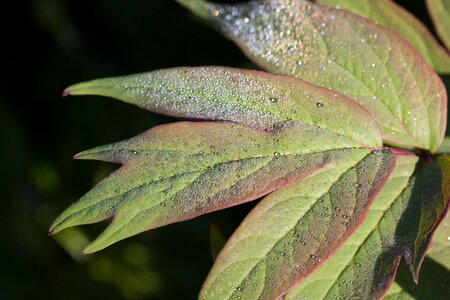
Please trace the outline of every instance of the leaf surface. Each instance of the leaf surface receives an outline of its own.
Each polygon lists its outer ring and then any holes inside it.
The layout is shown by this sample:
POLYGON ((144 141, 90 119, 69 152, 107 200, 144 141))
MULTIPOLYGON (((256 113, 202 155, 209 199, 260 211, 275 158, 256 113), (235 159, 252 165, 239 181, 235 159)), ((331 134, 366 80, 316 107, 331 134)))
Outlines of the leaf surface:
MULTIPOLYGON (((427 252, 427 255, 422 265, 419 284, 417 285, 411 281, 405 268, 400 268, 394 283, 386 295, 385 299, 391 300, 398 299, 404 300, 409 299, 450 299, 450 214, 447 214, 436 231, 431 242, 431 246, 427 252)), ((450 158, 439 158, 441 166, 446 164, 443 182, 448 182, 443 187, 443 191, 444 197, 450 197, 449 173, 450 158)))
POLYGON ((200 299, 275 299, 281 296, 296 282, 307 276, 334 252, 351 234, 364 218, 371 203, 390 171, 389 165, 395 157, 387 150, 359 153, 337 161, 301 182, 273 193, 266 197, 252 210, 229 240, 219 255, 200 293, 200 299))
POLYGON ((434 24, 435 28, 444 44, 447 46, 447 49, 450 49, 450 0, 426 0, 426 3, 434 24))
POLYGON ((438 154, 450 154, 450 137, 448 136, 447 135, 444 139, 442 144, 438 152, 438 154))
POLYGON ((396 32, 412 45, 433 68, 440 73, 446 74, 450 73, 450 54, 434 37, 427 27, 414 16, 406 10, 391 0, 379 0, 375 1, 369 0, 361 0, 357 1, 351 0, 318 0, 319 3, 344 9, 358 15, 372 20, 396 32))
POLYGON ((445 127, 447 106, 445 89, 439 77, 412 47, 396 34, 373 22, 344 11, 302 0, 296 1, 272 0, 268 1, 255 1, 234 5, 215 4, 204 1, 178 0, 199 16, 206 19, 231 39, 255 62, 263 68, 272 72, 294 76, 336 91, 356 100, 371 112, 380 126, 385 141, 393 145, 427 149, 433 152, 438 150, 443 138, 445 127))
POLYGON ((114 78, 99 79, 74 85, 66 89, 65 93, 72 95, 98 95, 114 97, 128 103, 134 104, 148 110, 183 118, 232 121, 259 129, 272 130, 286 123, 293 122, 300 124, 307 124, 333 132, 350 140, 359 142, 361 145, 379 147, 382 143, 375 121, 370 114, 355 102, 341 95, 294 78, 261 72, 221 67, 199 67, 195 68, 178 68, 154 71, 147 73, 114 78))
POLYGON ((417 285, 411 281, 408 273, 404 266, 400 266, 399 271, 396 276, 396 280, 384 298, 388 300, 427 299, 450 299, 450 258, 449 254, 450 244, 450 219, 447 215, 447 217, 437 230, 432 242, 431 246, 421 268, 421 276, 419 284, 417 285))
MULTIPOLYGON (((396 166, 388 181, 374 202, 364 223, 336 254, 311 276, 297 286, 287 295, 286 299, 374 299, 379 298, 386 292, 394 278, 402 255, 405 259, 410 273, 412 272, 416 281, 418 280, 418 273, 428 245, 435 229, 444 215, 448 206, 449 194, 442 192, 444 187, 448 192, 449 179, 447 174, 449 162, 440 160, 426 167, 416 175, 412 176, 417 158, 413 156, 398 156, 396 166)), ((411 273, 408 280, 412 282, 411 273)))
MULTIPOLYGON (((117 241, 149 229, 192 218, 199 215, 256 199, 273 191, 303 179, 336 161, 367 155, 375 150, 360 147, 357 143, 332 132, 308 125, 291 124, 270 132, 258 130, 232 123, 181 122, 173 124, 158 126, 139 136, 126 141, 93 149, 79 154, 75 158, 100 160, 120 163, 124 166, 112 174, 60 215, 51 228, 52 234, 67 227, 101 221, 114 215, 113 221, 101 235, 86 248, 87 253, 97 251, 117 241)), ((383 166, 388 170, 393 160, 387 160, 383 166)), ((380 181, 387 174, 380 174, 380 181)))

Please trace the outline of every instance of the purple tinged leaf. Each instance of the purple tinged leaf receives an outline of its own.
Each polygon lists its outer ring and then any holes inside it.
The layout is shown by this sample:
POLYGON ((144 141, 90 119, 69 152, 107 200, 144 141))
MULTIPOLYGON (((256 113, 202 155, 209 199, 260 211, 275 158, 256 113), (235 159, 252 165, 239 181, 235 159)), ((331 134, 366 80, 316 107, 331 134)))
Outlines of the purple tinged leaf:
POLYGON ((66 93, 72 95, 100 95, 113 97, 139 106, 148 110, 183 118, 231 121, 263 130, 273 130, 287 123, 307 124, 329 131, 365 146, 380 147, 382 143, 377 124, 370 114, 355 102, 339 94, 291 77, 270 74, 265 72, 221 67, 199 67, 195 68, 175 68, 115 78, 100 79, 74 85, 66 89, 66 93))
MULTIPOLYGON (((422 23, 412 14, 392 0, 360 0, 356 1, 352 0, 317 0, 318 3, 340 8, 351 12, 358 15, 372 20, 392 30, 397 33, 413 46, 428 63, 439 73, 450 74, 450 53, 436 39, 427 27, 422 23)), ((450 19, 450 15, 446 18, 450 19)))
POLYGON ((61 214, 52 226, 51 232, 55 233, 67 227, 96 222, 115 216, 113 220, 106 230, 86 249, 86 253, 95 252, 117 241, 149 229, 192 218, 196 216, 252 200, 299 181, 340 160, 374 151, 346 138, 313 126, 292 124, 270 132, 260 131, 236 124, 226 123, 201 123, 182 122, 156 127, 141 135, 130 140, 89 150, 76 155, 80 159, 94 159, 122 163, 123 167, 119 169, 61 214))
POLYGON ((279 0, 255 1, 234 5, 215 4, 204 1, 178 0, 199 16, 209 21, 239 46, 245 54, 261 67, 272 72, 294 76, 336 91, 354 99, 370 111, 380 126, 385 142, 402 147, 415 147, 430 150, 434 152, 438 150, 442 141, 446 125, 447 99, 446 91, 439 77, 413 48, 397 35, 371 21, 354 15, 342 10, 316 4, 307 0, 289 1, 279 0))
POLYGON ((312 175, 302 182, 273 193, 262 200, 243 221, 222 250, 205 282, 200 295, 199 299, 277 299, 287 292, 293 284, 305 278, 333 254, 361 223, 364 219, 373 199, 390 173, 395 158, 389 150, 357 152, 340 160, 312 175))
MULTIPOLYGON (((302 299, 306 297, 317 299, 325 299, 336 298, 349 299, 357 297, 364 299, 379 299, 388 290, 394 279, 398 265, 403 257, 416 282, 418 281, 419 270, 434 231, 444 216, 449 205, 450 193, 449 158, 439 158, 436 163, 432 163, 411 178, 417 159, 413 156, 398 156, 396 167, 388 181, 374 202, 367 218, 361 227, 334 256, 306 281, 301 283, 287 295, 286 299, 302 299)), ((409 279, 412 282, 411 275, 409 279)))

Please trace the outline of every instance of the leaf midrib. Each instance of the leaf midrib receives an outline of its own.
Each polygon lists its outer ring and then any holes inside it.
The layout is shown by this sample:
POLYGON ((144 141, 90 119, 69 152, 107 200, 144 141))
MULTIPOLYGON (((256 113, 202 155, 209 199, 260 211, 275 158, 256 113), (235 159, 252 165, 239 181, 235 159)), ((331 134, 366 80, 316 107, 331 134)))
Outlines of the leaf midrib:
MULTIPOLYGON (((258 259, 254 258, 259 262, 253 266, 239 282, 237 285, 240 285, 250 274, 264 259, 278 244, 288 233, 295 229, 295 228, 299 223, 304 216, 317 204, 317 200, 309 206, 298 219, 292 227, 288 230, 273 244, 268 251, 266 251, 264 255, 258 259)), ((373 152, 370 152, 360 159, 353 164, 344 171, 342 173, 339 177, 334 183, 329 186, 325 192, 321 194, 320 198, 328 192, 334 186, 335 182, 338 182, 342 176, 344 176, 346 173, 357 165, 373 152)), ((236 291, 232 291, 234 292, 227 298, 231 299, 236 291)), ((294 197, 294 196, 286 199, 285 202, 294 197)), ((211 285, 219 279, 216 277, 215 281, 212 282, 211 285)), ((227 267, 231 267, 234 263, 227 266, 227 267)), ((238 242, 244 241, 243 239, 238 242)))
MULTIPOLYGON (((354 253, 348 261, 343 269, 336 276, 331 278, 332 280, 323 299, 325 299, 328 297, 331 290, 344 272, 347 270, 348 266, 353 262, 355 258, 361 250, 361 249, 365 244, 368 239, 376 230, 381 231, 380 226, 381 221, 383 220, 387 213, 392 207, 394 205, 397 203, 404 192, 406 190, 409 188, 409 179, 407 184, 389 205, 384 209, 378 209, 374 208, 373 210, 383 211, 375 225, 369 230, 368 229, 368 234, 364 238, 364 240, 360 243, 356 244, 357 246, 354 253)), ((406 177, 405 175, 401 177, 406 177)), ((400 177, 395 177, 398 178, 400 177)))
MULTIPOLYGON (((102 199, 91 205, 85 207, 69 215, 58 223, 59 224, 72 217, 76 214, 79 214, 86 210, 90 209, 95 206, 111 199, 115 197, 119 197, 125 194, 141 187, 153 184, 173 178, 180 176, 191 174, 202 171, 202 169, 197 170, 188 172, 183 172, 169 176, 165 178, 142 183, 127 190, 122 192, 113 194, 102 199)), ((205 171, 207 171, 217 167, 223 164, 226 164, 234 162, 243 161, 253 159, 257 159, 275 157, 274 155, 267 155, 263 156, 259 156, 242 158, 232 160, 228 160, 224 162, 217 163, 203 169, 205 171)), ((314 151, 306 153, 296 154, 298 153, 282 154, 283 157, 292 156, 305 156, 329 152, 345 150, 358 149, 363 149, 365 148, 350 147, 348 148, 330 149, 322 151, 314 151)), ((127 165, 125 163, 123 166, 127 165)))

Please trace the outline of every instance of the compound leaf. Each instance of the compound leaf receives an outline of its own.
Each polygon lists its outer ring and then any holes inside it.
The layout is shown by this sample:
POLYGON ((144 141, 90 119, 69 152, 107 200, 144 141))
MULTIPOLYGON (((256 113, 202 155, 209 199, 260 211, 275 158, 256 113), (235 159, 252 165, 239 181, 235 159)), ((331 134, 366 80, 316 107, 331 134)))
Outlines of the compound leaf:
MULTIPOLYGON (((422 24, 419 20, 406 10, 391 0, 379 0, 375 1, 369 0, 361 0, 357 1, 351 0, 318 0, 319 3, 347 10, 358 15, 375 21, 382 25, 391 29, 399 34, 414 47, 429 64, 438 72, 447 74, 450 73, 450 54, 434 37, 424 24, 422 24)), ((448 15, 447 19, 450 19, 450 15, 448 15)))
POLYGON ((447 104, 446 91, 440 78, 414 49, 395 33, 367 19, 361 18, 343 10, 316 4, 307 0, 289 1, 279 0, 255 1, 234 5, 215 4, 200 0, 177 0, 198 15, 206 19, 241 47, 246 54, 261 67, 272 72, 294 76, 336 91, 354 99, 370 111, 379 123, 385 141, 390 144, 405 147, 415 147, 430 150, 434 152, 438 150, 443 138, 445 129, 447 104))
MULTIPOLYGON (((413 273, 414 281, 418 281, 419 270, 427 248, 434 231, 444 215, 448 206, 450 194, 448 194, 450 183, 449 171, 450 159, 441 159, 427 166, 416 175, 412 176, 417 158, 413 156, 398 155, 395 169, 374 202, 364 223, 346 243, 339 250, 336 255, 319 268, 318 271, 301 283, 288 294, 286 299, 371 299, 380 298, 390 286, 395 276, 400 259, 404 257, 408 267, 409 271, 413 273)), ((408 280, 412 282, 411 275, 408 280)))

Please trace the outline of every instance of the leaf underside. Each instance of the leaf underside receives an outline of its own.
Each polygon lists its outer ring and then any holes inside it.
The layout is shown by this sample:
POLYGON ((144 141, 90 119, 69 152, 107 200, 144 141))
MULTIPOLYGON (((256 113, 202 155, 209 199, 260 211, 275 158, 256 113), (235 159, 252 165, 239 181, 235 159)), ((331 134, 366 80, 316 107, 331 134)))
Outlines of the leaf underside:
MULTIPOLYGON (((450 245, 450 215, 448 211, 446 216, 442 221, 435 233, 425 259, 422 266, 420 280, 418 285, 412 283, 405 268, 400 268, 399 272, 396 277, 396 281, 392 286, 384 298, 390 300, 399 299, 403 300, 410 299, 450 299, 450 257, 449 253, 450 245)), ((450 157, 441 157, 437 160, 443 171, 442 191, 446 199, 450 198, 450 157)))
MULTIPOLYGON (((446 211, 450 195, 442 191, 450 184, 449 177, 449 160, 441 160, 426 167, 416 175, 412 176, 417 158, 413 156, 398 156, 396 166, 389 179, 375 200, 364 223, 355 233, 339 250, 336 255, 319 268, 317 272, 296 287, 287 295, 286 299, 353 299, 373 299, 381 297, 390 286, 395 276, 400 260, 403 256, 410 271, 418 281, 418 273, 428 245, 436 228, 446 211)), ((410 273, 407 281, 413 284, 410 273)))
POLYGON ((351 0, 318 0, 319 3, 347 10, 358 15, 372 20, 396 32, 412 45, 420 54, 438 73, 450 74, 450 54, 434 37, 424 24, 422 24, 419 20, 406 10, 391 0, 379 0, 375 1, 369 0, 361 0, 357 1, 351 0))
POLYGON ((273 193, 262 200, 245 219, 229 240, 219 255, 201 291, 200 299, 274 299, 282 295, 297 281, 307 276, 334 252, 351 234, 364 218, 371 203, 390 171, 394 156, 387 150, 373 152, 366 150, 341 159, 328 167, 323 169, 301 182, 273 193))
POLYGON ((76 155, 80 159, 94 159, 122 163, 123 167, 104 180, 77 202, 62 213, 52 226, 51 232, 57 232, 67 227, 101 221, 114 215, 113 220, 106 230, 86 249, 87 253, 97 251, 117 241, 149 229, 192 218, 202 214, 256 199, 275 190, 299 181, 332 163, 362 153, 369 153, 376 150, 360 148, 358 144, 340 136, 313 126, 292 124, 270 132, 256 130, 241 125, 229 123, 205 123, 180 122, 156 127, 137 137, 123 142, 96 148, 76 155))
POLYGON ((371 112, 380 126, 385 141, 390 144, 405 147, 428 149, 434 152, 438 150, 444 135, 446 119, 446 91, 439 77, 415 50, 396 34, 370 21, 344 11, 306 1, 287 1, 282 0, 254 1, 236 5, 211 4, 205 1, 177 0, 197 14, 210 22, 232 40, 258 65, 271 72, 294 76, 341 93, 357 101, 371 112))

